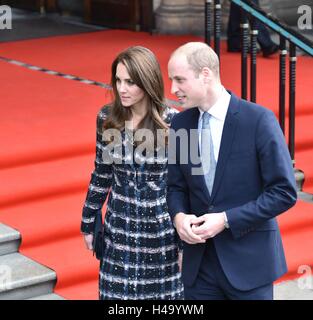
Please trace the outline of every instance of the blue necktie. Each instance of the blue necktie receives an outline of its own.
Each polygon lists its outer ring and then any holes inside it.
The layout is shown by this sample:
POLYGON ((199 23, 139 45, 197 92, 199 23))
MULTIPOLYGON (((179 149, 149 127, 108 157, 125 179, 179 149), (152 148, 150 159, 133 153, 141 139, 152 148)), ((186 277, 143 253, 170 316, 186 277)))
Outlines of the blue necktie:
POLYGON ((207 188, 211 196, 213 186, 216 168, 216 163, 214 155, 214 149, 209 120, 210 120, 211 115, 205 111, 202 116, 202 120, 201 143, 201 158, 205 181, 207 188))

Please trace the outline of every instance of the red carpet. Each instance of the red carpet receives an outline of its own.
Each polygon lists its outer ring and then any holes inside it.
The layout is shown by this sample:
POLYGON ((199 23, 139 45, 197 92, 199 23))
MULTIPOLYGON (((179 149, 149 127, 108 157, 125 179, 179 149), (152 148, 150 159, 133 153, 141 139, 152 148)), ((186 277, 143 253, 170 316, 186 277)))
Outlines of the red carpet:
POLYGON ((95 139, 95 115, 100 106, 105 103, 109 96, 107 90, 97 87, 41 73, 0 61, 0 83, 1 105, 0 115, 1 131, 0 135, 1 147, 0 169, 35 162, 79 154, 93 152, 95 139), (83 127, 84 132, 80 133, 83 127))
MULTIPOLYGON (((109 83, 110 79, 110 65, 116 54, 118 52, 131 45, 143 45, 154 51, 157 55, 161 65, 167 89, 167 94, 169 98, 169 83, 167 73, 167 63, 170 53, 181 44, 190 41, 203 41, 203 37, 188 36, 158 35, 152 36, 147 33, 115 30, 97 32, 66 36, 51 37, 47 38, 6 43, 0 43, 0 56, 6 57, 67 74, 71 74, 98 81, 109 83)), ((257 95, 258 102, 274 110, 278 110, 278 72, 278 58, 265 59, 259 54, 258 63, 258 80, 259 86, 257 95)), ((311 86, 309 81, 313 64, 312 58, 306 57, 300 57, 297 62, 297 109, 297 113, 313 113, 311 100, 309 99, 311 86)), ((225 86, 231 88, 235 93, 240 94, 240 54, 234 53, 226 53, 225 42, 222 42, 221 53, 222 79, 225 86)))
MULTIPOLYGON (((69 299, 97 299, 97 280, 98 263, 86 249, 79 231, 81 211, 93 164, 95 145, 95 118, 98 109, 109 100, 109 91, 102 88, 42 73, 0 61, 0 91, 1 97, 0 122, 1 129, 0 138, 1 147, 0 168, 0 221, 18 229, 22 235, 21 252, 55 270, 59 276, 55 292, 69 299)), ((111 62, 117 52, 130 45, 140 44, 151 48, 157 55, 160 61, 166 85, 167 98, 173 98, 169 93, 170 84, 167 76, 166 65, 170 52, 185 41, 199 41, 203 38, 188 36, 151 36, 145 33, 138 33, 127 31, 103 31, 92 33, 6 43, 0 43, 0 56, 17 60, 56 71, 66 73, 93 80, 109 83, 109 71, 111 62)), ((313 193, 313 168, 312 164, 313 144, 313 134, 311 128, 313 121, 312 93, 310 79, 313 68, 313 59, 306 57, 299 57, 297 67, 297 84, 296 167, 304 170, 306 178, 304 189, 313 193)), ((312 221, 313 205, 298 201, 297 205, 279 218, 288 262, 289 272, 283 279, 296 277, 298 266, 304 264, 313 265, 312 238, 313 225, 312 221)), ((278 107, 277 74, 278 56, 266 60, 260 56, 258 66, 258 102, 272 109, 277 115, 278 107)), ((226 53, 223 42, 221 64, 223 81, 226 87, 240 95, 240 55, 226 53)))

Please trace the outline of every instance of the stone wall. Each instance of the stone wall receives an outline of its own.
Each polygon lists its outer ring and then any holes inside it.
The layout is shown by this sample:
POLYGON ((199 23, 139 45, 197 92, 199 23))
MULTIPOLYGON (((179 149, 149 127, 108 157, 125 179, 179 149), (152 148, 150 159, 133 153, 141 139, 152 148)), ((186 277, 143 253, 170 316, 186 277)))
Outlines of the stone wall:
MULTIPOLYGON (((156 30, 158 33, 173 34, 187 34, 204 35, 204 6, 205 0, 153 0, 153 3, 155 12, 156 30)), ((308 5, 313 7, 313 0, 277 0, 273 1, 269 0, 260 0, 260 4, 263 9, 287 24, 295 26, 300 15, 297 12, 298 7, 302 5, 308 5)), ((69 13, 74 15, 83 16, 84 6, 84 0, 57 0, 58 6, 63 14, 69 13)), ((222 8, 222 33, 226 32, 228 20, 230 1, 228 0, 221 0, 222 8)))
MULTIPOLYGON (((187 34, 204 35, 204 6, 205 0, 154 0, 156 31, 160 33, 171 34, 187 34)), ((313 0, 277 0, 273 1, 267 0, 260 0, 260 5, 265 11, 270 13, 286 23, 290 25, 295 25, 298 18, 297 9, 299 5, 307 4, 312 6, 313 0)), ((222 8, 222 33, 226 34, 229 13, 230 1, 228 0, 221 0, 222 8)))
POLYGON ((73 15, 82 16, 84 15, 84 0, 58 0, 57 3, 57 5, 60 11, 64 14, 69 14, 73 15))
POLYGON ((298 20, 300 16, 301 15, 297 13, 298 8, 302 5, 306 5, 310 6, 313 11, 313 0, 294 0, 290 1, 282 0, 275 0, 277 1, 273 1, 273 10, 278 19, 282 20, 285 23, 292 26, 296 26, 298 20))

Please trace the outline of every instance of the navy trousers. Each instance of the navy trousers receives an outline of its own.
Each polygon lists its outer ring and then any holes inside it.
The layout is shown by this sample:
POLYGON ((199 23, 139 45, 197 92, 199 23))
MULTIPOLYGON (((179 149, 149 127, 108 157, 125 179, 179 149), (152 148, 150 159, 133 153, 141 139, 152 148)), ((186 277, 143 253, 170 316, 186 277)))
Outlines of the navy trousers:
POLYGON ((221 266, 212 240, 208 240, 206 249, 204 254, 199 272, 195 282, 192 286, 185 286, 185 300, 273 300, 273 283, 248 291, 241 291, 233 287, 228 280, 223 271, 221 266))
MULTIPOLYGON (((240 27, 240 7, 231 2, 231 4, 228 24, 227 35, 228 47, 234 49, 238 49, 241 47, 240 36, 241 32, 240 27)), ((271 39, 270 34, 267 28, 260 22, 256 19, 256 27, 259 32, 258 33, 257 41, 258 41, 262 49, 270 48, 274 43, 271 39)), ((255 4, 259 5, 259 0, 252 0, 255 4)))

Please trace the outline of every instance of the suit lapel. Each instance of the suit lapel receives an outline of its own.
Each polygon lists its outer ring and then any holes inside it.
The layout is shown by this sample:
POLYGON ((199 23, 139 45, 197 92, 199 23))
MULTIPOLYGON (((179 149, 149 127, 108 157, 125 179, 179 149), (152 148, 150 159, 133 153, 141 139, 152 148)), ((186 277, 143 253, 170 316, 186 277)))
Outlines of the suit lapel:
POLYGON ((193 107, 195 108, 190 109, 190 113, 188 113, 189 123, 190 124, 189 129, 198 129, 198 125, 199 115, 200 113, 198 108, 197 107, 193 107))
POLYGON ((239 99, 233 94, 232 94, 224 125, 221 142, 215 176, 210 203, 214 198, 221 182, 227 160, 228 160, 236 130, 238 120, 236 116, 239 111, 239 99))

